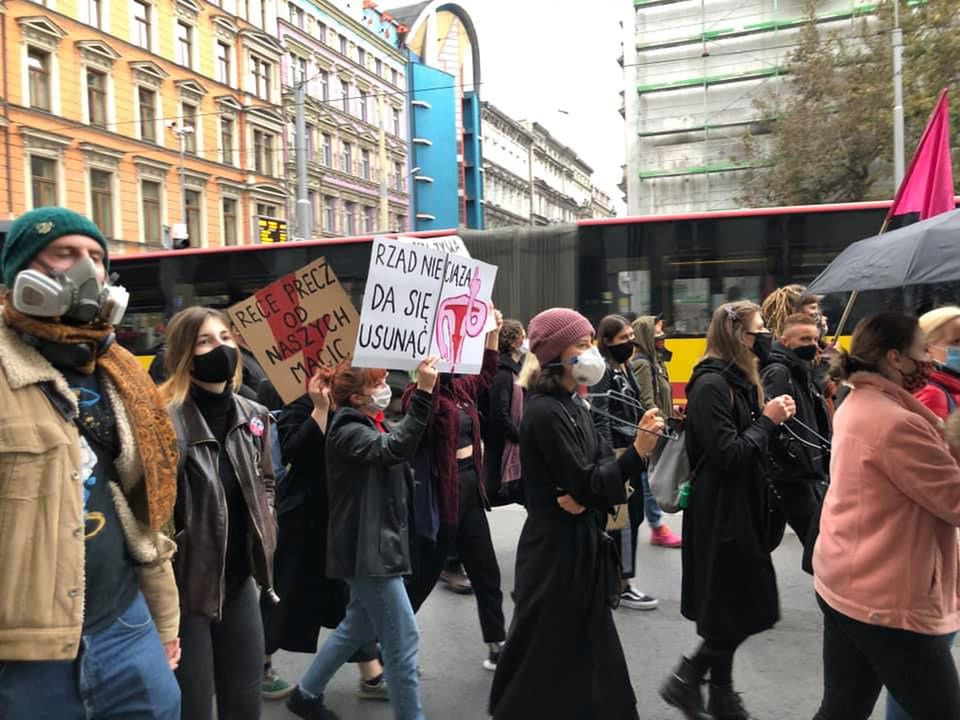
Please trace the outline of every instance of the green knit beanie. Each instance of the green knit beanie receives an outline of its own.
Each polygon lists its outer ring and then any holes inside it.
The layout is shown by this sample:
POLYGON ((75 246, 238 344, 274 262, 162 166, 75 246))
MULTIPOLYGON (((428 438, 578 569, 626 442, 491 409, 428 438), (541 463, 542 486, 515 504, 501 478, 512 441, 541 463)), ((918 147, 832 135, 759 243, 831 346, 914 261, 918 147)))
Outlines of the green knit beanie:
POLYGON ((71 235, 80 235, 88 237, 99 243, 104 251, 104 264, 109 272, 108 250, 107 243, 99 229, 91 220, 70 209, 61 207, 42 207, 30 211, 17 218, 10 227, 0 257, 0 268, 4 284, 11 289, 17 274, 28 266, 37 254, 57 239, 71 235))

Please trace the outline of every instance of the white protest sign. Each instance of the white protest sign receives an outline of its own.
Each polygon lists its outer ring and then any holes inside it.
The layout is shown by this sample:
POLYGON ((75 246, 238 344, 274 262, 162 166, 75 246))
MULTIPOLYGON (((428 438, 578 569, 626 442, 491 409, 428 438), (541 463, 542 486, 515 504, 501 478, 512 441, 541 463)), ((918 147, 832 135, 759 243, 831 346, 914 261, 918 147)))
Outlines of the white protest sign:
POLYGON ((436 309, 444 281, 447 253, 377 237, 372 243, 371 258, 361 312, 360 328, 352 362, 354 366, 412 370, 430 354, 436 309))
POLYGON ((420 237, 400 235, 396 238, 402 242, 407 242, 422 247, 463 256, 470 258, 471 256, 463 241, 459 236, 455 235, 432 237, 420 237))
POLYGON ((497 267, 462 256, 400 241, 379 238, 374 240, 353 364, 358 367, 384 367, 400 370, 414 370, 424 358, 433 355, 440 357, 439 371, 472 374, 480 372, 486 333, 496 325, 490 303, 497 272, 497 267))
POLYGON ((442 358, 438 367, 441 372, 454 372, 464 374, 476 374, 480 372, 487 333, 496 327, 491 298, 497 274, 497 267, 466 257, 450 254, 447 259, 446 271, 434 325, 433 341, 430 354, 442 358))

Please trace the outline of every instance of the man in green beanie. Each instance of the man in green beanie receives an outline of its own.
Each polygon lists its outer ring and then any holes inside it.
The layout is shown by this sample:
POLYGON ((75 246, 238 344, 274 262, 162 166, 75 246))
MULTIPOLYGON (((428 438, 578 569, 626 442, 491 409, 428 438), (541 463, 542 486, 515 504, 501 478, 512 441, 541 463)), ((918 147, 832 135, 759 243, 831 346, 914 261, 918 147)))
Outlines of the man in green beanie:
POLYGON ((180 720, 180 692, 172 671, 179 660, 179 600, 171 563, 175 545, 159 531, 171 517, 176 490, 177 444, 175 432, 155 386, 132 355, 114 342, 114 326, 125 307, 125 291, 107 286, 108 246, 98 227, 84 216, 65 208, 47 207, 26 212, 12 224, 0 257, 0 272, 7 291, 0 300, 0 405, 3 410, 0 453, 0 565, 4 570, 0 597, 0 715, 7 720, 113 719, 180 720))

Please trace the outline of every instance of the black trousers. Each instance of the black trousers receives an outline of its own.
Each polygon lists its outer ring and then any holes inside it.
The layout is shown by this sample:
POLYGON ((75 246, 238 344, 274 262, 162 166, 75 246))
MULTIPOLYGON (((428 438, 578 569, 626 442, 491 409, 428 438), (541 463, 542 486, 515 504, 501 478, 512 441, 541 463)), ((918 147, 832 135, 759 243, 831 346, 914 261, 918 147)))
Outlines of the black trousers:
POLYGON ((492 540, 486 512, 481 499, 478 475, 472 462, 462 465, 460 472, 459 522, 455 544, 456 551, 474 590, 483 638, 486 643, 501 642, 505 640, 505 620, 502 607, 501 575, 492 540))
POLYGON ((862 623, 836 611, 818 596, 818 602, 824 615, 823 658, 824 664, 824 697, 814 720, 868 720, 884 685, 913 720, 955 720, 960 717, 960 681, 951 652, 952 635, 934 636, 862 623))
POLYGON ((216 697, 217 715, 222 720, 259 720, 261 713, 261 685, 264 657, 264 637, 257 592, 253 579, 249 577, 242 585, 225 599, 221 619, 218 623, 199 616, 182 617, 180 632, 182 659, 176 674, 182 693, 182 720, 210 720, 214 717, 213 702, 216 697))
POLYGON ((505 638, 505 622, 502 606, 501 576, 486 515, 479 492, 479 479, 472 461, 461 464, 459 475, 459 520, 456 535, 450 538, 442 528, 435 544, 419 535, 411 539, 411 554, 412 574, 406 578, 406 587, 414 612, 418 611, 435 586, 450 554, 456 552, 472 584, 478 607, 478 611, 484 642, 502 642, 505 638))

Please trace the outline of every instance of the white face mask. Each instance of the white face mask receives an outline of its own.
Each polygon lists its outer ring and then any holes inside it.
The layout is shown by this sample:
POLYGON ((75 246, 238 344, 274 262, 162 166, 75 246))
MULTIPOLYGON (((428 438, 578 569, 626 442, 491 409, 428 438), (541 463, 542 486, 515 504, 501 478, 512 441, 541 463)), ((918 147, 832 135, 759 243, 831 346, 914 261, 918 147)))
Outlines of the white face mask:
POLYGON ((520 347, 520 350, 521 354, 526 354, 530 352, 529 342, 525 339, 522 343, 520 347))
POLYGON ((598 383, 603 377, 606 370, 606 363, 596 347, 592 347, 583 353, 573 358, 569 362, 573 365, 572 372, 574 380, 579 384, 588 386, 592 386, 598 383))
POLYGON ((371 399, 370 407, 374 408, 380 411, 384 410, 390 405, 392 398, 392 391, 389 386, 382 386, 375 389, 370 395, 371 399))

